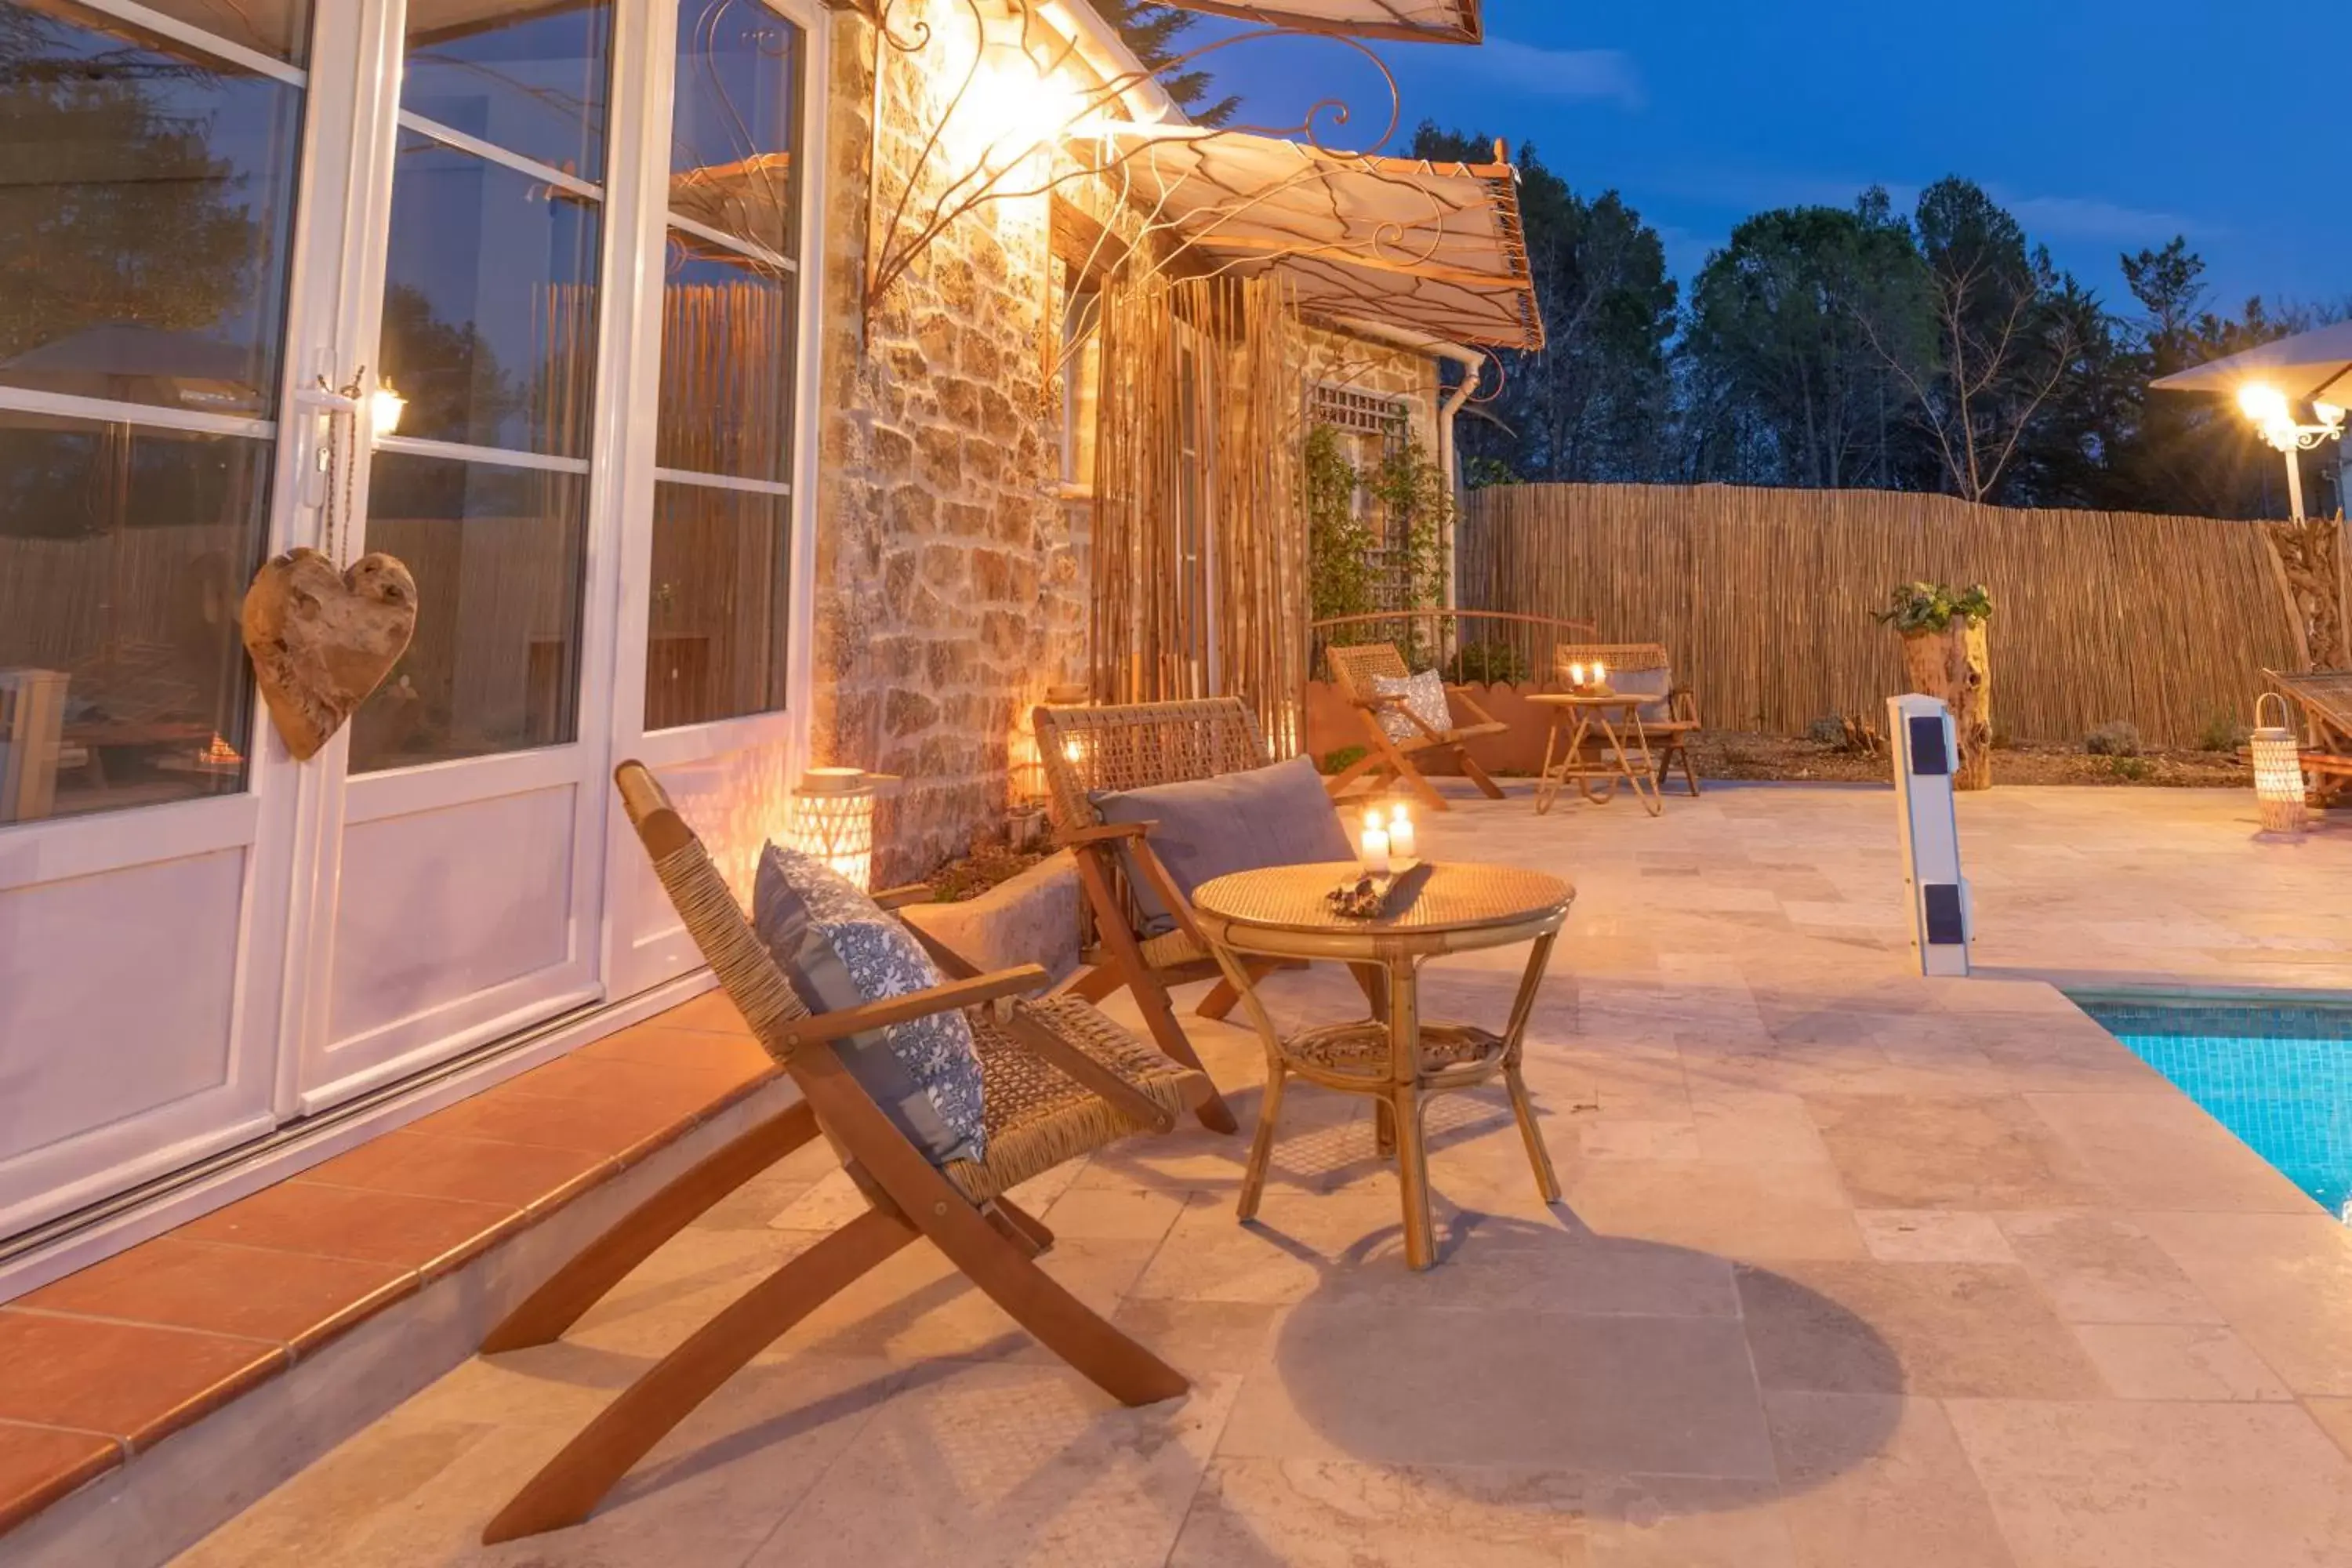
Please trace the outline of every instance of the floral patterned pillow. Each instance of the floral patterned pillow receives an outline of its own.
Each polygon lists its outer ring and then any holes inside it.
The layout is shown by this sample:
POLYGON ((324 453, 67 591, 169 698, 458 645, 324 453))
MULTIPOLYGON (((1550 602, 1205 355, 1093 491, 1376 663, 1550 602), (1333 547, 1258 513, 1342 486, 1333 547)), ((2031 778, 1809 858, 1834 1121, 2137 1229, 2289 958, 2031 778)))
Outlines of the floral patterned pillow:
MULTIPOLYGON (((1403 707, 1428 725, 1431 730, 1442 735, 1454 729, 1454 721, 1441 675, 1433 669, 1405 677, 1373 677, 1374 694, 1381 697, 1403 697, 1403 707)), ((1429 735, 1404 712, 1390 706, 1380 713, 1381 723, 1391 740, 1401 743, 1427 740, 1429 735)))
MULTIPOLYGON (((911 994, 943 983, 928 954, 899 923, 817 857, 769 843, 762 853, 755 877, 753 925, 801 1000, 813 1012, 826 1012, 911 994)), ((837 1041, 845 1064, 894 1123, 935 1163, 982 1158, 986 1149, 981 1068, 971 1026, 961 1010, 950 1010, 837 1041)))

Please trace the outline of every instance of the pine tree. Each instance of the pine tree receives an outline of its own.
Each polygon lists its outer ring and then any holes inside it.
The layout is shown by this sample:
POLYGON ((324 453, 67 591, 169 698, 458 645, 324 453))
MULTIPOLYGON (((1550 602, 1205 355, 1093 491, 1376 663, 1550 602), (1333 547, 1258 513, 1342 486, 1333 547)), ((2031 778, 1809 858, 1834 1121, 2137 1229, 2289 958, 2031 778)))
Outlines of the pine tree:
MULTIPOLYGON (((1188 48, 1181 40, 1201 19, 1194 14, 1150 0, 1089 0, 1095 9, 1117 28, 1128 45, 1146 68, 1158 72, 1180 58, 1188 48)), ((1239 107, 1239 98, 1231 95, 1202 106, 1212 89, 1213 78, 1207 69, 1191 68, 1160 79, 1161 87, 1195 123, 1213 127, 1226 124, 1239 107)))

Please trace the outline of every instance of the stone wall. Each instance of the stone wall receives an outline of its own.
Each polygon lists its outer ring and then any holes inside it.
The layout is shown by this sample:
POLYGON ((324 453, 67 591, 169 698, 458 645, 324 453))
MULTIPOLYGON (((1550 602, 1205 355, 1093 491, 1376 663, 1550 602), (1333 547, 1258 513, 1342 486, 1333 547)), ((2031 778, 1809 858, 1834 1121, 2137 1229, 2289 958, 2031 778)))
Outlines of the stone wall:
MULTIPOLYGON (((943 233, 865 321, 875 31, 861 16, 835 16, 824 205, 825 265, 815 582, 814 758, 900 774, 907 782, 881 812, 876 872, 878 885, 919 875, 961 854, 1004 816, 1007 748, 1017 719, 1047 686, 1083 672, 1086 600, 1066 510, 1052 497, 1060 475, 1060 408, 1045 348, 1054 278, 1043 198, 992 203, 943 233)), ((942 109, 933 99, 938 79, 919 55, 887 61, 878 146, 885 165, 883 216, 942 109)), ((898 25, 909 31, 926 8, 946 35, 954 24, 950 5, 899 5, 898 25)), ((933 156, 928 184, 961 171, 951 147, 933 156)))
MULTIPOLYGON (((1061 503, 1062 383, 1055 363, 1062 268, 1051 253, 1050 203, 1041 195, 991 202, 946 229, 866 317, 863 300, 873 225, 887 217, 968 58, 955 34, 965 13, 956 0, 903 0, 893 14, 902 36, 929 19, 943 41, 885 63, 878 139, 872 132, 877 34, 861 16, 835 13, 822 199, 824 311, 822 321, 811 761, 850 763, 905 778, 877 823, 877 886, 922 876, 1002 826, 1008 798, 1008 755, 1017 724, 1049 685, 1085 679, 1087 605, 1082 509, 1061 503), (884 201, 872 205, 872 159, 878 145, 884 201)), ((1434 365, 1420 354, 1317 331, 1307 379, 1347 380, 1417 401, 1416 428, 1433 444, 1434 365)), ((929 214, 940 183, 969 168, 971 153, 950 141, 934 154, 907 222, 929 214)), ((1080 180, 1060 194, 1122 228, 1109 192, 1080 180)))

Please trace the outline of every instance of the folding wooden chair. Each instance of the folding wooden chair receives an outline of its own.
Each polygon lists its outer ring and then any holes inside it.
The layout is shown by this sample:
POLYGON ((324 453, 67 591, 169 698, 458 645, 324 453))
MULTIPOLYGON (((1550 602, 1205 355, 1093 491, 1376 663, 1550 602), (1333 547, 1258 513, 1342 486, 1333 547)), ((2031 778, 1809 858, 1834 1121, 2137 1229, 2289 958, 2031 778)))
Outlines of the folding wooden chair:
MULTIPOLYGON (((1202 1017, 1223 1018, 1239 997, 1216 964, 1189 902, 1151 846, 1150 824, 1104 824, 1089 792, 1129 790, 1213 777, 1269 765, 1270 757, 1255 719, 1240 699, 1230 697, 1164 703, 1036 709, 1033 718, 1058 837, 1074 854, 1100 943, 1093 961, 1067 987, 1088 1001, 1098 1001, 1124 986, 1130 990, 1153 1037, 1171 1059, 1197 1068, 1198 1055, 1176 1018, 1169 987, 1208 978, 1216 983, 1195 1010, 1202 1017), (1147 930, 1130 889, 1130 879, 1143 879, 1174 920, 1174 929, 1156 935, 1147 930)), ((1234 1131, 1238 1124, 1222 1098, 1213 1095, 1197 1110, 1202 1122, 1216 1131, 1234 1131)), ((1268 959, 1249 961, 1253 978, 1290 964, 1268 959)))
POLYGON ((484 1531, 489 1543, 577 1523, 654 1445, 750 1359, 835 1294, 919 1237, 928 1238, 1008 1314, 1113 1397, 1137 1406, 1183 1394, 1185 1379, 1075 1299, 1034 1261, 1053 1241, 1049 1231, 1004 1195, 1014 1184, 1139 1131, 1170 1131, 1182 1111, 1213 1091, 1204 1074, 1174 1067, 1081 999, 1010 1000, 1045 983, 1034 964, 984 975, 917 931, 950 980, 910 995, 812 1016, 757 937, 707 853, 646 767, 631 761, 615 773, 624 804, 685 924, 754 1033, 801 1088, 804 1100, 711 1155, 626 1215, 509 1314, 485 1340, 485 1354, 551 1342, 663 1243, 728 1193, 821 1132, 833 1142, 869 1208, 751 1289, 626 1389, 523 1488, 484 1531), (841 1060, 835 1041, 955 1007, 965 1008, 977 1037, 984 1080, 985 1158, 936 1164, 901 1133, 841 1060))
POLYGON ((1412 759, 1425 753, 1452 754, 1464 773, 1490 798, 1504 799, 1504 791, 1467 752, 1466 742, 1508 731, 1480 705, 1465 686, 1447 685, 1448 701, 1476 715, 1476 722, 1439 731, 1411 711, 1402 697, 1380 695, 1373 682, 1380 678, 1403 679, 1410 673, 1402 656, 1391 643, 1327 647, 1326 660, 1334 684, 1360 715, 1370 744, 1365 755, 1330 780, 1327 788, 1336 800, 1362 779, 1387 777, 1412 790, 1434 811, 1450 809, 1445 800, 1423 776, 1412 759), (1391 735, 1384 719, 1400 716, 1410 721, 1405 739, 1391 735))
POLYGON ((1606 666, 1610 687, 1626 695, 1647 695, 1650 686, 1657 687, 1657 701, 1643 705, 1642 726, 1655 762, 1657 778, 1662 784, 1678 763, 1693 797, 1702 794, 1689 743, 1703 730, 1696 692, 1674 679, 1670 653, 1664 645, 1654 643, 1619 643, 1615 644, 1558 644, 1554 655, 1554 678, 1564 690, 1570 682, 1569 668, 1572 663, 1589 668, 1597 662, 1606 666))

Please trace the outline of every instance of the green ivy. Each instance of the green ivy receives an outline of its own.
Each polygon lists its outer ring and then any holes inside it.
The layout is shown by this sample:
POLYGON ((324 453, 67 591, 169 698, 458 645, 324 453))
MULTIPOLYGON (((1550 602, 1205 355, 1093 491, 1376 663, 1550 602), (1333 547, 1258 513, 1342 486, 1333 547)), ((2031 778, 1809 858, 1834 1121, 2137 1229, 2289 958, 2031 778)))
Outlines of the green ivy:
POLYGON ((1947 631, 1956 617, 1968 622, 1981 623, 1990 617, 1994 606, 1987 588, 1978 584, 1958 591, 1948 584, 1913 582, 1894 588, 1887 610, 1874 613, 1873 618, 1906 636, 1947 631))

